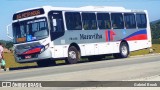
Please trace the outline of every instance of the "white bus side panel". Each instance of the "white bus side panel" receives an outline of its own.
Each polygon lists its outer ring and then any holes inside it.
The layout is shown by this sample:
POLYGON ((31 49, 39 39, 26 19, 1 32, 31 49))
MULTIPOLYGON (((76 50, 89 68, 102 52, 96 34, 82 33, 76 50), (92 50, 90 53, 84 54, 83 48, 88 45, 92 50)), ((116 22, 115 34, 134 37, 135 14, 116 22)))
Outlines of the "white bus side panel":
POLYGON ((53 58, 59 58, 68 57, 68 46, 66 45, 58 45, 54 46, 54 50, 53 48, 54 51, 52 51, 53 55, 53 58))
POLYGON ((134 51, 147 48, 151 47, 151 45, 149 41, 147 40, 138 40, 136 41, 128 41, 129 46, 130 50, 130 51, 134 51))
POLYGON ((118 53, 119 51, 119 42, 106 42, 102 43, 98 43, 84 44, 86 45, 83 44, 79 45, 81 50, 81 56, 85 56, 96 55, 107 54, 118 53))

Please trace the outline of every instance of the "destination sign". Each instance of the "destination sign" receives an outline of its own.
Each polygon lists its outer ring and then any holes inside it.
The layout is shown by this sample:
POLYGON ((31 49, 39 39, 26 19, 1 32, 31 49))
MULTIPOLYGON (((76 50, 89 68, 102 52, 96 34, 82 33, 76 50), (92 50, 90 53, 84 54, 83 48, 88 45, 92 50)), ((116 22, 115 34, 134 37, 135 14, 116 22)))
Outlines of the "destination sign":
POLYGON ((25 42, 26 40, 26 38, 24 37, 20 38, 17 38, 17 42, 20 43, 21 42, 25 42))
POLYGON ((44 9, 40 8, 42 9, 36 9, 22 12, 14 14, 13 16, 13 20, 15 20, 25 18, 39 15, 44 14, 44 9))

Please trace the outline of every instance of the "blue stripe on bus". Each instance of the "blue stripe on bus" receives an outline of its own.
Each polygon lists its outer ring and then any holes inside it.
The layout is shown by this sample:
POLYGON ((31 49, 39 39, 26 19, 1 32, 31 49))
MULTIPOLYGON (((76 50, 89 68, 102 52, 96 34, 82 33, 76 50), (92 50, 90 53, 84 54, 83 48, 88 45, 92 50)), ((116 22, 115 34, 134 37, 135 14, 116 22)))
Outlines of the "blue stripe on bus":
POLYGON ((142 34, 147 34, 146 28, 145 30, 141 30, 134 33, 123 39, 126 39, 131 37, 142 34))

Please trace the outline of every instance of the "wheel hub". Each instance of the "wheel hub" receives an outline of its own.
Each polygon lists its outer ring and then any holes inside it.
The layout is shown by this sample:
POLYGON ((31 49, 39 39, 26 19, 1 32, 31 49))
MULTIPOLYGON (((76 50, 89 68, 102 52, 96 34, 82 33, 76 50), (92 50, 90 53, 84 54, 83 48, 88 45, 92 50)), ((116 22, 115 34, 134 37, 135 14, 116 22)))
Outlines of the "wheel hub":
POLYGON ((74 51, 70 51, 69 53, 69 57, 73 59, 76 59, 76 52, 74 51))
POLYGON ((127 55, 128 52, 127 47, 123 46, 122 47, 122 53, 123 55, 127 55))

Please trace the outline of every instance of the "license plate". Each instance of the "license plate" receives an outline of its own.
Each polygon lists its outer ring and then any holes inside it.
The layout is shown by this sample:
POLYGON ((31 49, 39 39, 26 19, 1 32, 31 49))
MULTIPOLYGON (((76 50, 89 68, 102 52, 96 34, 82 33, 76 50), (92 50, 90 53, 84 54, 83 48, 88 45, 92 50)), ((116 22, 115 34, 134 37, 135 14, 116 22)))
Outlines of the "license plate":
POLYGON ((27 55, 29 56, 25 56, 25 59, 30 59, 31 57, 31 55, 27 55))

